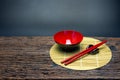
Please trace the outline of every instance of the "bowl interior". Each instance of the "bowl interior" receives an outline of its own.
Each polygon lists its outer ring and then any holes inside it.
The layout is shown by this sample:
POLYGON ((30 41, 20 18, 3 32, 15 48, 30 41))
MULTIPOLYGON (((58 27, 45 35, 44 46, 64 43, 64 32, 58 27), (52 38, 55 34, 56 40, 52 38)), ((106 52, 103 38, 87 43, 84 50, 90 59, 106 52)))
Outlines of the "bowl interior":
POLYGON ((71 30, 65 30, 63 31, 58 32, 54 35, 54 39, 56 43, 63 45, 73 45, 78 44, 82 41, 83 37, 83 35, 79 32, 71 30))

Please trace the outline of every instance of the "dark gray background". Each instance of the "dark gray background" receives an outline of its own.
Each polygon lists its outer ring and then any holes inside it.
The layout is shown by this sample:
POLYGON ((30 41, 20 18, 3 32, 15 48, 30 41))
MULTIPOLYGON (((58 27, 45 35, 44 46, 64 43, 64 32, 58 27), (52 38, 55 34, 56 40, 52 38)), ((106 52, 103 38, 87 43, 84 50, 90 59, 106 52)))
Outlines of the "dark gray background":
POLYGON ((0 0, 0 36, 31 36, 52 35, 58 31, 62 30, 71 29, 79 31, 85 36, 103 36, 120 37, 120 29, 119 31, 120 23, 120 0, 0 0))

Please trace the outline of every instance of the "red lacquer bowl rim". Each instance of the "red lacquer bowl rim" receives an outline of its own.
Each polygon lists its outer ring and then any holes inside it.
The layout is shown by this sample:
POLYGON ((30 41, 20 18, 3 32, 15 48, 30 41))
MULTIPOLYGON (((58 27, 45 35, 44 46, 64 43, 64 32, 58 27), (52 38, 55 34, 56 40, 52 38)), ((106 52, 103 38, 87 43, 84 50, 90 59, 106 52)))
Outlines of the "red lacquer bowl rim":
POLYGON ((74 45, 78 44, 83 40, 83 36, 80 32, 73 30, 64 30, 60 31, 54 34, 54 41, 59 44, 64 45, 74 45), (66 42, 66 39, 70 40, 72 42, 70 44, 66 44, 65 40, 66 42), (66 38, 67 37, 69 38, 66 38))

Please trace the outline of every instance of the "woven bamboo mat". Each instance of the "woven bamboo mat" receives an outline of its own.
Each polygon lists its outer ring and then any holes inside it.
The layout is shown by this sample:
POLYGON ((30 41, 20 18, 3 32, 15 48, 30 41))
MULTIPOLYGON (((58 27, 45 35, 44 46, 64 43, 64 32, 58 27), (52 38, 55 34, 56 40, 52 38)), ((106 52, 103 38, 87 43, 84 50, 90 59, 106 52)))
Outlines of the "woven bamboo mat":
POLYGON ((71 56, 81 51, 86 49, 86 48, 89 44, 93 44, 94 45, 100 42, 101 41, 93 38, 88 37, 84 37, 83 40, 79 45, 79 49, 78 49, 74 51, 69 52, 63 51, 61 50, 57 44, 55 44, 51 47, 50 52, 50 56, 53 62, 61 66, 69 69, 78 70, 89 70, 99 68, 106 65, 111 59, 112 58, 112 54, 111 51, 107 45, 105 44, 99 47, 99 53, 94 55, 90 54, 85 55, 85 56, 80 58, 74 62, 66 66, 65 65, 60 63, 61 61, 69 57, 70 56, 71 56))

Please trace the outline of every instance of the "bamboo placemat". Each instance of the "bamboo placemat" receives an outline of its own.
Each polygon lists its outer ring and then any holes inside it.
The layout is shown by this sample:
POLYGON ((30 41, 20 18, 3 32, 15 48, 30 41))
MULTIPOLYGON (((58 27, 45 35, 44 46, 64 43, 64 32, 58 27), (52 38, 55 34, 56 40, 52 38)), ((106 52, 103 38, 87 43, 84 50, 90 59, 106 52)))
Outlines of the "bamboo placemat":
POLYGON ((101 41, 93 38, 88 37, 84 37, 83 40, 79 45, 79 49, 78 49, 74 51, 69 52, 63 51, 61 50, 57 44, 55 44, 51 47, 50 52, 50 56, 53 62, 61 66, 69 69, 78 70, 89 70, 99 68, 105 65, 111 60, 112 56, 111 49, 110 51, 109 47, 105 44, 99 47, 99 53, 94 55, 90 54, 88 54, 72 63, 66 66, 65 65, 60 63, 61 61, 69 57, 70 56, 75 54, 81 51, 86 49, 86 48, 89 44, 93 44, 94 45, 100 42, 101 41))

